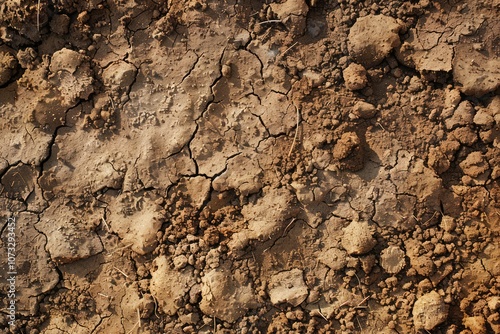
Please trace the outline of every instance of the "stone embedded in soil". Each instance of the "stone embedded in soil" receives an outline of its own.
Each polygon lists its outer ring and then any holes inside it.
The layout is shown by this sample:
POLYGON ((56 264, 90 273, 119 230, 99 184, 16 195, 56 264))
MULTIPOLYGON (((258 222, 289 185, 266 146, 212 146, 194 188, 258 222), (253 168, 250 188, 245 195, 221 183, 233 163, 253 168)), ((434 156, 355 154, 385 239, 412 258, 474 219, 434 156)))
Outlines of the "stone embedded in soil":
POLYGON ((372 250, 376 243, 376 241, 373 237, 373 233, 371 228, 367 222, 352 221, 347 227, 343 229, 342 245, 349 255, 360 255, 365 254, 372 250))
POLYGON ((316 88, 325 83, 326 79, 320 72, 314 71, 310 69, 305 69, 302 73, 302 77, 307 79, 310 83, 311 87, 316 88))
POLYGON ((442 297, 435 291, 430 292, 418 298, 413 307, 413 312, 412 310, 414 325, 417 330, 421 329, 429 331, 433 329, 440 324, 446 320, 448 316, 448 306, 444 302, 442 297))
POLYGON ((78 260, 84 259, 102 252, 103 250, 103 246, 101 241, 95 232, 82 229, 78 227, 78 220, 74 219, 70 219, 67 225, 60 228, 49 233, 47 247, 52 259, 57 263, 62 264, 74 262, 78 260))
POLYGON ((318 256, 318 260, 325 265, 331 269, 335 270, 339 270, 345 267, 347 263, 346 255, 347 255, 345 251, 338 248, 329 248, 329 249, 321 251, 318 256))
POLYGON ((353 91, 362 89, 366 87, 368 83, 367 74, 366 70, 361 64, 351 63, 343 72, 343 77, 345 82, 346 88, 353 91))
POLYGON ((33 191, 35 186, 35 182, 37 171, 29 165, 24 164, 20 164, 10 168, 3 174, 1 178, 1 182, 2 190, 8 198, 17 199, 26 201, 28 197, 33 191))
POLYGON ((185 255, 181 254, 173 258, 174 267, 179 270, 185 267, 188 263, 188 259, 185 255))
POLYGON ((373 104, 366 102, 362 101, 358 101, 353 107, 352 110, 353 114, 360 118, 367 119, 372 117, 376 114, 377 110, 375 106, 373 104))
POLYGON ((391 274, 396 274, 400 272, 404 267, 406 263, 405 258, 405 254, 403 250, 396 246, 390 246, 383 250, 380 257, 381 259, 381 265, 383 269, 387 272, 391 274))
POLYGON ((221 267, 210 271, 205 274, 202 279, 202 286, 201 291, 202 299, 199 305, 202 312, 207 315, 221 319, 230 323, 234 322, 248 311, 248 309, 260 306, 256 299, 256 295, 250 285, 244 282, 239 281, 231 272, 227 266, 221 266, 221 267))
POLYGON ((357 20, 350 30, 348 38, 348 47, 351 57, 357 62, 368 68, 372 67, 380 63, 394 48, 399 46, 401 42, 398 34, 402 26, 393 18, 383 15, 368 15, 357 20))
POLYGON ((441 220, 440 226, 443 230, 447 232, 451 232, 455 230, 456 226, 456 222, 454 218, 450 216, 444 215, 441 220))
POLYGON ((177 311, 182 303, 182 298, 196 282, 193 272, 193 268, 189 267, 183 269, 179 271, 171 268, 169 259, 165 256, 159 256, 153 262, 153 268, 157 268, 151 272, 150 289, 152 296, 157 300, 160 310, 169 315, 174 315, 177 311))
POLYGON ((303 271, 297 268, 290 270, 277 273, 272 276, 269 283, 269 295, 272 303, 275 305, 282 303, 288 303, 295 307, 301 304, 308 296, 308 289, 304 282, 303 271))
POLYGON ((52 73, 56 73, 59 71, 66 71, 72 74, 74 74, 82 64, 85 60, 85 56, 77 52, 66 48, 56 51, 52 56, 50 66, 50 70, 52 73))

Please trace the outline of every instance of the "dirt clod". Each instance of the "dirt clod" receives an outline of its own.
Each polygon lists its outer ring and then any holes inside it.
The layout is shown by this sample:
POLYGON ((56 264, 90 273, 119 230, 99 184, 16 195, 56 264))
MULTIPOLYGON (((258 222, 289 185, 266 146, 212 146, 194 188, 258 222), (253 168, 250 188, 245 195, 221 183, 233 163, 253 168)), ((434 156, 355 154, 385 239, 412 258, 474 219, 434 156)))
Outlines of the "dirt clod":
POLYGON ((487 334, 486 321, 483 316, 474 316, 472 317, 468 317, 463 319, 463 323, 465 327, 469 329, 473 334, 487 334))
POLYGON ((376 242, 372 235, 373 233, 371 228, 367 222, 363 222, 353 221, 347 227, 343 229, 343 234, 342 245, 349 255, 359 255, 364 254, 368 252, 375 246, 376 242))
POLYGON ((200 303, 200 308, 203 313, 210 315, 231 323, 235 321, 244 314, 250 308, 258 307, 258 303, 256 299, 256 295, 251 286, 235 278, 228 276, 222 268, 209 271, 202 279, 202 287, 201 291, 202 299, 200 303))
POLYGON ((404 268, 405 264, 405 255, 403 251, 399 247, 395 246, 390 246, 383 250, 380 257, 381 259, 381 265, 384 270, 391 274, 396 274, 400 272, 404 268))
POLYGON ((367 68, 373 67, 381 62, 394 48, 399 46, 401 42, 398 34, 402 26, 393 18, 383 15, 368 15, 357 20, 350 30, 348 38, 348 46, 350 55, 354 60, 367 68))
POLYGON ((485 158, 481 152, 476 151, 469 154, 464 161, 460 163, 460 166, 466 175, 476 178, 480 177, 483 174, 489 170, 489 166, 485 158))
POLYGON ((353 107, 353 112, 356 116, 364 119, 368 119, 374 116, 376 116, 375 115, 377 111, 376 107, 372 104, 362 101, 358 101, 353 107))
POLYGON ((180 271, 171 269, 168 259, 164 256, 156 258, 153 264, 156 268, 151 274, 150 290, 152 295, 158 303, 158 306, 161 311, 169 315, 174 315, 181 306, 180 302, 184 296, 195 283, 196 281, 192 268, 186 268, 180 271))
POLYGON ((366 87, 368 83, 367 74, 366 70, 361 64, 351 63, 343 72, 344 81, 345 81, 346 88, 353 91, 362 89, 366 87))
POLYGON ((297 306, 303 302, 307 297, 308 293, 308 289, 304 282, 302 270, 296 269, 291 270, 278 273, 273 275, 269 283, 269 294, 272 304, 288 303, 293 306, 297 306))
POLYGON ((418 298, 413 307, 413 318, 414 324, 416 329, 433 330, 437 326, 446 320, 448 316, 448 306, 444 302, 441 296, 435 291, 431 291, 430 293, 425 294, 418 298))
POLYGON ((319 260, 320 261, 324 264, 330 268, 334 270, 339 270, 344 268, 347 263, 346 254, 346 252, 340 249, 336 248, 330 248, 320 253, 319 260))

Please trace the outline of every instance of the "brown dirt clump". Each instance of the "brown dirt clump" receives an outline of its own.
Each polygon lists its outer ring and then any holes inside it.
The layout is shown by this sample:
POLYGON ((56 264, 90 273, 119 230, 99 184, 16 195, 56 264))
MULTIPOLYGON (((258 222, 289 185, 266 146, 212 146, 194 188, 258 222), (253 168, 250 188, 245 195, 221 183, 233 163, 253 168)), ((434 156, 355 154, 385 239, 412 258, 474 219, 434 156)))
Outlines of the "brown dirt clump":
POLYGON ((98 0, 44 1, 8 0, 0 3, 0 116, 0 333, 419 333, 476 334, 500 332, 500 152, 499 1, 445 1, 185 0, 178 1, 98 0))

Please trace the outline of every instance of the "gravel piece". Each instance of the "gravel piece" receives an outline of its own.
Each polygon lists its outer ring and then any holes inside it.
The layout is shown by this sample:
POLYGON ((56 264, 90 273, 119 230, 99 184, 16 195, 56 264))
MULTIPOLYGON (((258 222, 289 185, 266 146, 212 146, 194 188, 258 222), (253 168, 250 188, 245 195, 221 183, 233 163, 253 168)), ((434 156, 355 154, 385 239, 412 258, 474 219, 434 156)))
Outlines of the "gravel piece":
POLYGON ((418 298, 414 305, 412 315, 413 313, 413 318, 415 329, 423 329, 429 331, 433 329, 438 325, 445 321, 448 315, 448 306, 444 302, 442 297, 435 291, 430 292, 418 298))
POLYGON ((362 101, 358 101, 353 107, 353 113, 357 116, 364 119, 368 119, 376 115, 377 110, 375 106, 369 103, 362 101))

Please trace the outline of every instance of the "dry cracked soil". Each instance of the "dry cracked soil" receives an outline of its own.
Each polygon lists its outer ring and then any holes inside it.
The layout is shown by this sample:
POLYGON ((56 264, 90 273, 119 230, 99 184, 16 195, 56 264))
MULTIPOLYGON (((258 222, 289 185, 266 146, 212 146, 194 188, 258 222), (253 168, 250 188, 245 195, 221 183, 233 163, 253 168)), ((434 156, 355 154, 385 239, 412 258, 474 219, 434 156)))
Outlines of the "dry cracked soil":
POLYGON ((0 297, 0 333, 416 333, 477 334, 500 333, 500 4, 498 0, 445 1, 359 0, 1 0, 0 5, 0 297))

